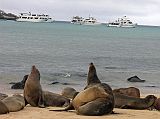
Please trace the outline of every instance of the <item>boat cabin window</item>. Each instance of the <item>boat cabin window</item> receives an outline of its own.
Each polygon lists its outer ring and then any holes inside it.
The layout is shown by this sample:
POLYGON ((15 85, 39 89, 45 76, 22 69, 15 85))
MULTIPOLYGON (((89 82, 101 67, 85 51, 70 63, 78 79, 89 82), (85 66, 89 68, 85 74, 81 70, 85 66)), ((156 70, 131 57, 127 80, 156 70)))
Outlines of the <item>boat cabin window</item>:
POLYGON ((23 19, 27 19, 27 17, 22 17, 23 19))

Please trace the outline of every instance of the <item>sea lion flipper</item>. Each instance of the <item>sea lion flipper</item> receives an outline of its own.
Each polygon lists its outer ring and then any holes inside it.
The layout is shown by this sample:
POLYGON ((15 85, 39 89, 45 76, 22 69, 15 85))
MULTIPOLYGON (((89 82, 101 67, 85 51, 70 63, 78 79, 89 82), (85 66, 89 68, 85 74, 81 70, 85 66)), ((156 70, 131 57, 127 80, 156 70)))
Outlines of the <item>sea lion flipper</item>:
POLYGON ((128 109, 130 107, 127 105, 123 105, 119 108, 124 109, 128 109))
POLYGON ((44 102, 44 98, 43 94, 41 95, 40 95, 38 103, 38 107, 43 108, 45 108, 44 102))
POLYGON ((66 107, 60 109, 59 107, 59 109, 55 109, 55 107, 51 109, 49 107, 50 110, 48 111, 64 111, 73 110, 74 108, 72 104, 73 103, 69 103, 71 104, 66 107))
POLYGON ((24 96, 25 103, 25 107, 28 103, 29 104, 24 96))

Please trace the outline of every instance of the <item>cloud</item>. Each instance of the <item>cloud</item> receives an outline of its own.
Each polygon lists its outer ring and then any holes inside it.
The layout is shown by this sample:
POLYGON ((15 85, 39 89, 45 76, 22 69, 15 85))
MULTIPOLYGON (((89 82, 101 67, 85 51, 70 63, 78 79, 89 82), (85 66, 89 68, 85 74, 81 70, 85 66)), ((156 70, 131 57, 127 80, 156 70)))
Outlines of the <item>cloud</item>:
POLYGON ((141 24, 160 25, 160 23, 156 20, 158 19, 159 21, 160 17, 160 13, 159 15, 160 7, 160 1, 158 0, 120 0, 122 1, 114 0, 29 0, 25 1, 19 0, 12 0, 14 1, 8 0, 0 0, 0 7, 2 10, 6 10, 10 12, 18 13, 23 12, 27 12, 44 13, 54 17, 57 20, 70 20, 72 16, 77 15, 85 17, 89 16, 89 14, 97 18, 100 22, 105 22, 110 19, 115 19, 117 18, 125 15, 131 18, 141 24))

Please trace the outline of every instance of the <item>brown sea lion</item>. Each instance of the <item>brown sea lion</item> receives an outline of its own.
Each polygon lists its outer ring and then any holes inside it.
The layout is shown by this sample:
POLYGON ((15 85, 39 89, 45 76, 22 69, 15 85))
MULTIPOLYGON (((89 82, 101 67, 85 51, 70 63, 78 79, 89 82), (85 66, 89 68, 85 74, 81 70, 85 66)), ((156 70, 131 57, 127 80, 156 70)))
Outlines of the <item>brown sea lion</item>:
POLYGON ((87 85, 93 85, 98 83, 102 83, 101 82, 98 77, 97 74, 96 69, 93 63, 90 63, 89 68, 87 80, 87 85))
POLYGON ((0 114, 4 114, 9 113, 9 110, 5 104, 0 100, 0 114))
POLYGON ((74 88, 68 87, 67 87, 63 89, 61 93, 61 95, 71 99, 72 99, 80 92, 77 92, 74 88))
MULTIPOLYGON (((97 76, 95 67, 94 67, 93 63, 90 63, 90 64, 87 81, 87 85, 85 89, 84 90, 79 92, 72 101, 72 103, 71 104, 79 115, 97 116, 99 115, 110 114, 112 111, 114 107, 114 98, 111 87, 108 85, 104 83, 101 83, 97 76)), ((68 108, 63 109, 65 110, 70 109, 71 106, 68 108)), ((55 110, 54 110, 52 111, 57 111, 55 110)))
POLYGON ((6 105, 9 110, 9 112, 14 112, 22 110, 25 106, 25 101, 23 96, 19 95, 14 95, 10 97, 8 97, 2 100, 2 102, 6 105))
POLYGON ((157 98, 153 106, 156 110, 160 110, 160 98, 157 98))
POLYGON ((95 84, 94 86, 89 87, 86 89, 77 94, 73 100, 72 101, 71 105, 66 108, 65 108, 61 110, 49 110, 52 111, 64 111, 70 109, 72 109, 72 106, 74 107, 73 109, 75 109, 77 114, 81 115, 94 116, 102 115, 111 113, 113 109, 113 106, 111 101, 110 103, 110 98, 113 98, 107 93, 106 92, 103 87, 100 86, 95 84))
POLYGON ((0 94, 0 100, 2 100, 7 97, 8 97, 8 95, 1 93, 0 94))
POLYGON ((70 100, 67 98, 61 95, 57 94, 47 91, 43 91, 44 99, 44 104, 46 107, 49 106, 61 107, 65 107, 69 105, 70 104, 70 100))
MULTIPOLYGON (((87 80, 87 86, 86 86, 84 91, 80 92, 75 98, 74 97, 73 104, 75 99, 76 101, 76 97, 77 98, 81 100, 81 97, 77 97, 81 94, 80 93, 84 94, 83 93, 88 91, 88 89, 92 91, 89 91, 89 93, 96 91, 91 88, 95 88, 96 86, 96 90, 97 90, 99 94, 100 92, 99 96, 102 96, 102 97, 98 97, 97 94, 92 93, 95 95, 91 96, 92 97, 96 96, 95 97, 92 101, 89 101, 85 104, 79 107, 77 111, 78 114, 87 115, 101 115, 108 114, 112 113, 114 106, 114 98, 111 87, 107 84, 103 83, 102 84, 97 75, 96 69, 93 63, 90 63, 89 68, 87 80), (103 97, 103 95, 103 93, 107 94, 105 96, 107 97, 103 97), (98 88, 100 89, 104 89, 102 90, 98 90, 98 88)), ((75 105, 74 107, 76 108, 75 105)))
POLYGON ((26 103, 28 103, 32 106, 44 107, 44 99, 41 86, 40 83, 40 74, 38 70, 35 66, 32 66, 31 72, 28 77, 25 84, 24 91, 24 96, 26 103))
POLYGON ((140 90, 138 88, 132 87, 127 87, 129 88, 123 88, 115 89, 114 88, 113 93, 123 94, 124 95, 135 97, 139 97, 140 99, 140 90))
POLYGON ((147 109, 152 106, 157 98, 153 95, 149 95, 144 98, 139 98, 128 96, 121 94, 114 94, 115 103, 115 107, 117 108, 128 109, 138 109, 140 110, 147 109))
POLYGON ((94 86, 93 86, 82 91, 74 98, 72 103, 75 110, 76 110, 77 114, 84 115, 92 116, 101 115, 107 114, 112 112, 111 106, 112 107, 110 100, 110 95, 107 93, 106 92, 102 87, 96 85, 94 86))
MULTIPOLYGON (((86 114, 86 113, 96 115, 101 115, 108 114, 112 112, 114 107, 114 98, 113 93, 111 88, 108 84, 104 83, 101 83, 101 82, 98 77, 97 74, 96 69, 93 63, 90 63, 89 68, 87 80, 87 87, 86 85, 85 90, 94 86, 98 87, 103 89, 108 96, 105 98, 98 99, 100 98, 98 98, 93 101, 89 103, 84 106, 82 106, 79 108, 79 112, 86 114), (98 113, 95 112, 99 111, 98 112, 98 113), (91 110, 93 111, 88 111, 91 110)), ((75 99, 77 97, 76 95, 75 99)))

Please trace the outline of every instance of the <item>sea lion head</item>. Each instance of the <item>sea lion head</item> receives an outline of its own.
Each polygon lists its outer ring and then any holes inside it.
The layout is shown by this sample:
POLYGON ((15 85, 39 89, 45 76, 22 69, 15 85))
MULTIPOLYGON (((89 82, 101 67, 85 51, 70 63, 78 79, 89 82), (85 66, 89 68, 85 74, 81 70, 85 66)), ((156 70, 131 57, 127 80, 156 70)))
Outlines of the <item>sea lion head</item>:
POLYGON ((148 101, 149 105, 152 105, 150 106, 154 105, 155 101, 156 101, 157 97, 153 95, 149 95, 144 98, 148 101))
POLYGON ((158 98, 155 100, 154 107, 155 109, 160 110, 160 98, 158 98))
POLYGON ((40 73, 34 64, 31 69, 31 70, 30 76, 37 77, 40 81, 40 73))
POLYGON ((89 70, 87 80, 87 85, 89 85, 95 83, 101 83, 97 75, 96 70, 96 69, 93 63, 91 62, 89 65, 89 70))

